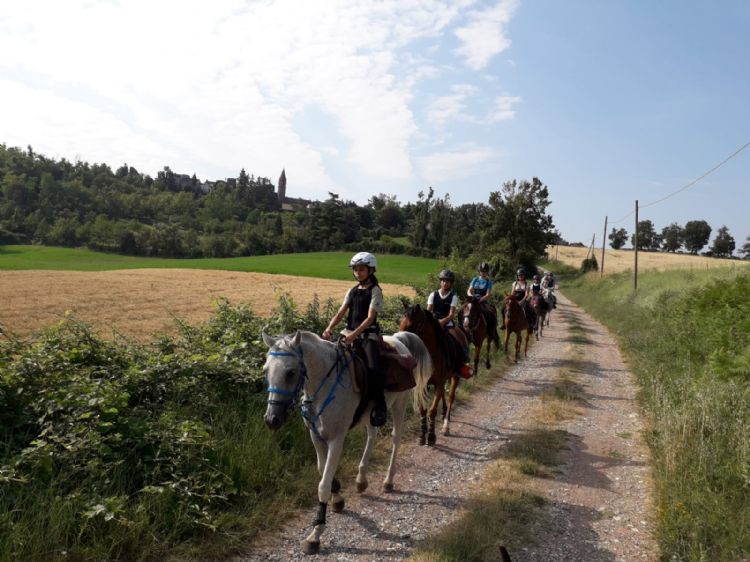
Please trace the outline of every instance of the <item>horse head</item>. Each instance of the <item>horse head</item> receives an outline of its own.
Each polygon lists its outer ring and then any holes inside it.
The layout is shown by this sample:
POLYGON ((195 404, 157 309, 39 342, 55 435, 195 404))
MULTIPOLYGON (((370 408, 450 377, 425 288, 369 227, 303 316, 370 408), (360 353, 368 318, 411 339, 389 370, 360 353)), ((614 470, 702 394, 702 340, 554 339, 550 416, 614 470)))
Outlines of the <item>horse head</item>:
POLYGON ((267 407, 264 419, 269 428, 273 430, 279 429, 287 419, 288 412, 295 405, 298 400, 303 388, 306 374, 300 344, 301 332, 297 331, 293 336, 276 338, 262 331, 262 339, 269 348, 263 369, 265 377, 268 382, 268 394, 267 407))
POLYGON ((426 315, 429 311, 423 310, 419 303, 409 307, 405 302, 404 307, 404 313, 399 323, 399 331, 408 331, 418 335, 423 331, 426 320, 426 315))

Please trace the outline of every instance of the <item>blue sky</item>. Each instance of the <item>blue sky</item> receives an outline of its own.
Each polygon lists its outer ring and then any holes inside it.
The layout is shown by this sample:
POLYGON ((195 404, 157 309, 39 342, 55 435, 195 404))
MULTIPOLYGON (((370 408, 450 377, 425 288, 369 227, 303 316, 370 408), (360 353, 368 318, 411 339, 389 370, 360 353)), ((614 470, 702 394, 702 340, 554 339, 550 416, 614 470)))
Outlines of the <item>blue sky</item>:
MULTIPOLYGON (((236 176, 240 168, 275 180, 285 166, 289 195, 321 199, 330 191, 363 204, 377 193, 393 194, 406 203, 431 186, 439 197, 449 193, 453 203, 483 202, 507 180, 538 177, 549 186, 555 224, 566 240, 588 243, 595 232, 599 246, 605 214, 612 225, 632 231, 634 199, 645 205, 681 188, 750 140, 750 2, 521 0, 433 2, 418 0, 353 1, 162 1, 26 0, 2 4, 0 19, 0 143, 32 147, 51 157, 131 165, 154 176, 163 166, 207 180, 236 176)), ((715 230, 726 224, 740 247, 749 234, 750 147, 700 183, 662 203, 641 210, 641 219, 651 219, 659 230, 670 223, 704 218, 715 230)))

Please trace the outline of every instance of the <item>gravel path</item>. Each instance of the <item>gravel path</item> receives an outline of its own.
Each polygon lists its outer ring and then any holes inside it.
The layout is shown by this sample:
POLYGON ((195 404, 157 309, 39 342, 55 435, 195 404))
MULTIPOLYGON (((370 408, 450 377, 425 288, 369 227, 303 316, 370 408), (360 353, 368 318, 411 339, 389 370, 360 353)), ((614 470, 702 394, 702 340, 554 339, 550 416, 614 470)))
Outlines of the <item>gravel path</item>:
POLYGON ((624 365, 612 337, 602 327, 561 295, 550 326, 542 341, 490 389, 455 407, 449 438, 439 435, 436 447, 419 447, 407 442, 400 457, 400 467, 395 480, 396 491, 389 494, 379 492, 380 473, 370 474, 370 490, 358 497, 351 482, 343 482, 347 505, 343 514, 330 513, 319 556, 303 556, 300 543, 309 531, 314 509, 307 509, 270 537, 266 537, 236 561, 273 560, 391 560, 408 558, 417 544, 450 523, 460 512, 469 487, 480 482, 487 468, 510 437, 524 429, 529 414, 539 395, 555 383, 560 370, 570 366, 571 353, 575 347, 584 352, 584 359, 577 363, 576 382, 582 385, 586 397, 579 416, 561 425, 570 435, 569 448, 563 452, 561 470, 554 479, 535 479, 535 491, 547 499, 532 527, 534 542, 511 551, 512 561, 577 561, 658 560, 658 548, 653 538, 651 490, 648 453, 642 439, 643 426, 637 408, 633 378, 624 365), (588 342, 582 343, 569 332, 572 321, 581 326, 588 342))

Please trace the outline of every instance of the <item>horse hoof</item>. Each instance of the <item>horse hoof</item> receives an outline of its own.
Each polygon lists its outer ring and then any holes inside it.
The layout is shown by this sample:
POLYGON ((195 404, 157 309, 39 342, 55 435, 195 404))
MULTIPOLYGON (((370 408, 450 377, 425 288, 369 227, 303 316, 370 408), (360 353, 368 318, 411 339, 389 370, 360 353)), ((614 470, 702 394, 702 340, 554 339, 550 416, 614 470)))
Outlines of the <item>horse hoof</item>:
POLYGON ((430 447, 431 446, 435 445, 436 441, 436 435, 433 433, 432 433, 428 435, 427 443, 430 447))
POLYGON ((441 432, 442 434, 442 435, 446 436, 450 435, 450 431, 449 428, 445 427, 447 428, 443 428, 441 432))
POLYGON ((426 443, 425 436, 420 436, 418 440, 418 445, 420 446, 424 446, 426 443))
POLYGON ((363 493, 368 487, 368 482, 364 481, 366 482, 357 482, 356 484, 356 488, 358 493, 363 493))
POLYGON ((303 541, 303 550, 304 554, 309 555, 317 555, 320 551, 320 542, 318 541, 313 542, 309 541, 303 541))
POLYGON ((332 504, 332 508, 333 512, 337 513, 341 513, 344 509, 345 505, 345 500, 342 499, 342 500, 335 502, 332 504))
POLYGON ((383 491, 388 493, 393 492, 394 488, 394 487, 393 483, 384 483, 383 486, 383 491))

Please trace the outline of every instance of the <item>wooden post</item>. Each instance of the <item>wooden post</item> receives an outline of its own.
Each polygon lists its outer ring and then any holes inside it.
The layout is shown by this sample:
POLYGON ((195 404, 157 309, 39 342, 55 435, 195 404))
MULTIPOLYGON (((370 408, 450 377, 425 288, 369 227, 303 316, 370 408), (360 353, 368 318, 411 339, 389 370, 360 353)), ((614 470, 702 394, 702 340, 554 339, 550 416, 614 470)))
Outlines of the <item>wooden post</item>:
POLYGON ((601 269, 601 273, 600 278, 603 278, 604 271, 605 249, 605 243, 606 239, 607 227, 608 216, 605 216, 604 231, 603 237, 602 240, 602 248, 601 269))
POLYGON ((634 292, 637 291, 638 267, 638 199, 635 202, 635 222, 634 245, 634 292))

